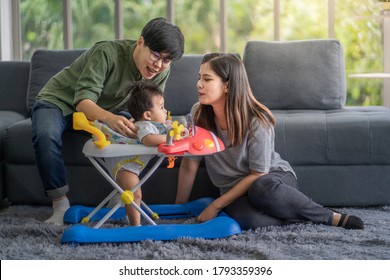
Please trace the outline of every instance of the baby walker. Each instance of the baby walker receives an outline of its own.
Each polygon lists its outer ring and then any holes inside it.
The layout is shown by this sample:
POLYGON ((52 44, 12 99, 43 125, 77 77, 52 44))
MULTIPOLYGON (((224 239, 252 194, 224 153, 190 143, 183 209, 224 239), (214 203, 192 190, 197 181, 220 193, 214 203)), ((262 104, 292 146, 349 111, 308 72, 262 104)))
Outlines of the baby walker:
POLYGON ((165 204, 148 206, 142 201, 140 207, 133 201, 134 197, 133 193, 150 177, 166 157, 173 158, 177 156, 196 155, 205 155, 214 153, 224 150, 224 145, 221 140, 209 131, 194 125, 191 115, 187 115, 187 127, 174 121, 167 128, 167 141, 156 147, 148 147, 138 143, 134 140, 117 134, 116 137, 123 137, 114 144, 110 143, 103 131, 110 128, 99 123, 88 121, 83 113, 77 112, 73 114, 73 126, 75 130, 84 130, 95 136, 86 142, 82 151, 95 167, 115 189, 95 208, 80 206, 73 206, 69 208, 64 217, 64 222, 73 224, 64 231, 61 242, 74 244, 83 243, 116 242, 133 242, 145 240, 173 240, 181 237, 214 239, 241 233, 241 229, 237 222, 221 211, 216 218, 206 222, 195 224, 156 224, 153 220, 160 219, 191 218, 200 214, 213 200, 212 198, 203 198, 182 204, 165 204), (124 191, 111 177, 103 166, 102 159, 110 157, 142 155, 157 155, 158 159, 155 163, 141 179, 132 191, 124 191), (122 203, 133 206, 138 211, 148 224, 143 226, 135 227, 128 226, 119 228, 100 228, 109 219, 124 219, 126 214, 122 203), (119 192, 122 200, 117 202, 115 206, 111 208, 104 207, 111 198, 119 192), (86 223, 98 221, 93 227, 88 227, 86 223))

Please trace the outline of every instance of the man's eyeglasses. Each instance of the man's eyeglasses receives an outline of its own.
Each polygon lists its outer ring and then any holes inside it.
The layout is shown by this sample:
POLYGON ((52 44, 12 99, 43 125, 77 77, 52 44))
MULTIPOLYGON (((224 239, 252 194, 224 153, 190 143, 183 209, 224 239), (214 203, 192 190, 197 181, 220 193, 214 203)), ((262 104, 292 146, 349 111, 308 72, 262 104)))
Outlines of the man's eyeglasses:
POLYGON ((165 67, 169 67, 172 62, 172 60, 165 58, 162 57, 160 53, 153 51, 149 48, 150 52, 150 60, 154 62, 156 62, 160 60, 162 61, 162 66, 165 67))

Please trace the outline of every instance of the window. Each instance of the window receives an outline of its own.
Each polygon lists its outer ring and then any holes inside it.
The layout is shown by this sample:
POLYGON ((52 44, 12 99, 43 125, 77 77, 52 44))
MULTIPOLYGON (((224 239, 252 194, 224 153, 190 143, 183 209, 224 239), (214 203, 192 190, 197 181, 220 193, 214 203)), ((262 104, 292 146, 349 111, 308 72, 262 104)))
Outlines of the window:
POLYGON ((185 37, 185 52, 188 53, 199 54, 220 51, 221 47, 219 8, 219 1, 213 0, 196 1, 190 0, 174 0, 175 18, 175 22, 181 29, 185 37))
MULTIPOLYGON (((71 0, 72 7, 73 37, 73 48, 87 48, 91 46, 96 42, 104 40, 111 40, 115 38, 114 27, 114 1, 110 0, 71 0)), ((46 1, 50 3, 54 1, 46 1)))
POLYGON ((246 41, 257 40, 269 41, 274 39, 274 6, 272 0, 253 0, 244 2, 239 0, 229 0, 227 3, 228 18, 227 20, 228 24, 227 39, 227 48, 229 52, 238 53, 242 56, 244 51, 246 41))
MULTIPOLYGON (((340 40, 344 48, 347 77, 352 73, 384 72, 383 63, 383 43, 382 20, 379 7, 376 1, 358 0, 344 0, 336 2, 335 31, 336 37, 340 40)), ((382 105, 383 79, 361 79, 347 78, 347 103, 350 105, 382 105)))
POLYGON ((328 34, 327 25, 328 27, 328 1, 295 0, 293 1, 280 1, 280 38, 282 41, 295 40, 327 38, 328 34))
POLYGON ((142 0, 135 0, 131 1, 127 0, 128 1, 123 1, 123 19, 124 31, 123 37, 131 39, 138 39, 144 26, 150 19, 158 17, 166 17, 166 10, 167 8, 166 1, 156 0, 148 0, 150 1, 142 0))
POLYGON ((63 29, 62 6, 62 1, 31 0, 20 0, 21 38, 22 59, 29 60, 36 49, 44 48, 51 49, 63 49, 63 29))
MULTIPOLYGON (((377 0, 294 0, 206 0, 202 1, 180 0, 66 0, 58 1, 34 0, 1 0, 11 5, 19 4, 19 10, 12 9, 12 17, 20 19, 20 26, 22 59, 30 59, 34 51, 39 48, 55 49, 72 48, 87 48, 93 45, 96 41, 113 39, 119 37, 137 39, 145 23, 155 17, 167 17, 180 27, 186 38, 185 53, 205 53, 219 51, 227 51, 243 55, 245 45, 248 40, 300 40, 318 38, 336 38, 341 41, 344 48, 347 75, 357 73, 383 72, 390 69, 390 58, 385 59, 384 45, 389 44, 390 39, 384 36, 384 18, 380 12, 382 7, 377 0), (119 25, 123 32, 118 32, 119 25), (71 15, 70 21, 68 14, 69 10, 71 15)), ((390 83, 379 79, 360 79, 347 77, 347 105, 381 105, 386 98, 390 100, 390 83)), ((7 40, 2 39, 2 45, 7 40)))

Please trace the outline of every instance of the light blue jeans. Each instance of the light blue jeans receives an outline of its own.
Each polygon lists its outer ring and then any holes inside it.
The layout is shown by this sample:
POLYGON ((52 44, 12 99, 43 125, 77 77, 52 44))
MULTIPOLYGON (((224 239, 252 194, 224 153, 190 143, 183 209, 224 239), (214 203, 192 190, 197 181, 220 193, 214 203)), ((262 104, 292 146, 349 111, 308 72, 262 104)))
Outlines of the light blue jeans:
POLYGON ((61 110, 53 104, 45 101, 36 101, 32 111, 32 137, 33 147, 35 154, 36 162, 38 169, 46 194, 49 198, 54 199, 64 195, 69 191, 69 187, 67 183, 65 166, 62 154, 62 135, 65 130, 72 129, 72 114, 63 117, 61 110))
POLYGON ((290 172, 277 171, 269 173, 261 177, 254 182, 250 188, 247 196, 237 199, 223 210, 239 223, 242 229, 252 229, 260 227, 273 226, 279 226, 294 223, 301 221, 310 221, 316 224, 325 224, 330 225, 333 217, 333 211, 318 204, 298 190, 296 177, 290 172))

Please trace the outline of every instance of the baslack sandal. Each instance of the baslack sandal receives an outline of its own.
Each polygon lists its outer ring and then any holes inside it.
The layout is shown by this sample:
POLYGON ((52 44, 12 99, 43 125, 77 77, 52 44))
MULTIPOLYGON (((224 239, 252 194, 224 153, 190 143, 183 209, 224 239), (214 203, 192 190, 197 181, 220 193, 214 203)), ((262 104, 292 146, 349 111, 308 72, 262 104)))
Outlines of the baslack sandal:
POLYGON ((346 229, 364 229, 364 224, 362 220, 358 217, 353 215, 345 214, 341 214, 341 216, 340 220, 337 225, 338 227, 342 227, 346 229))

